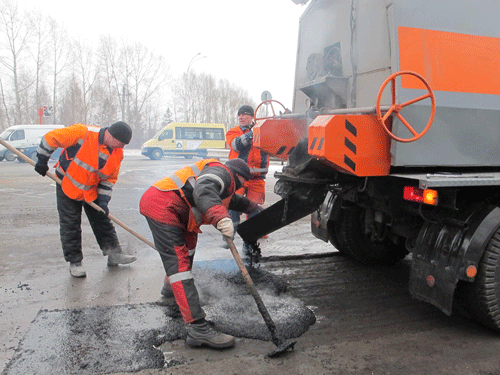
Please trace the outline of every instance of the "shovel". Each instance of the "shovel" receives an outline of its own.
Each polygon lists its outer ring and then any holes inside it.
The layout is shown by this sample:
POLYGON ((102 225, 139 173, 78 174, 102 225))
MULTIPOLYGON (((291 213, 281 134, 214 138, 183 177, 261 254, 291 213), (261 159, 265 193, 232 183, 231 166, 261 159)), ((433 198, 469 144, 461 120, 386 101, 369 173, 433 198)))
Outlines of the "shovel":
MULTIPOLYGON (((139 239, 150 246, 154 249, 156 249, 154 244, 138 233, 110 214, 108 214, 108 218, 139 239)), ((31 159, 16 149, 6 142, 0 138, 0 143, 2 145, 33 166, 35 166, 36 163, 31 159)), ((58 177, 54 175, 49 172, 45 174, 61 186, 61 181, 58 177)), ((92 202, 87 202, 91 207, 101 212, 106 213, 103 209, 94 203, 92 202)))
POLYGON ((234 244, 232 238, 224 236, 226 242, 241 272, 245 282, 256 303, 258 308, 271 335, 272 341, 277 347, 275 350, 267 354, 266 357, 275 357, 289 350, 293 350, 296 340, 286 340, 283 338, 278 336, 276 327, 269 313, 256 289, 256 288, 234 244))

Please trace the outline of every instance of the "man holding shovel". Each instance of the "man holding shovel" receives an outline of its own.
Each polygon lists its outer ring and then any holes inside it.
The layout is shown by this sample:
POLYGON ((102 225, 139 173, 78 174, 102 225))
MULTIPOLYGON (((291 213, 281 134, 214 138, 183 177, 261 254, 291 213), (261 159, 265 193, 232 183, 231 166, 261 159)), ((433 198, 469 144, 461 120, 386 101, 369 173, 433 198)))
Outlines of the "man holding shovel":
POLYGON ((261 207, 244 197, 235 193, 251 176, 248 164, 241 159, 230 160, 224 164, 215 159, 205 159, 179 170, 172 175, 156 182, 143 195, 140 202, 140 213, 145 216, 153 235, 155 247, 160 254, 167 276, 162 292, 163 295, 171 294, 175 299, 187 328, 186 344, 193 346, 206 345, 213 348, 224 348, 234 346, 235 341, 234 337, 215 331, 205 319, 205 313, 201 306, 191 270, 198 236, 201 224, 212 224, 226 237, 232 238, 234 234, 233 223, 228 214, 228 208, 240 212, 251 213, 260 211, 261 207))
POLYGON ((98 243, 104 255, 108 255, 107 266, 113 266, 134 262, 136 258, 123 253, 114 227, 108 216, 109 212, 108 205, 111 198, 112 187, 117 180, 121 162, 123 158, 123 147, 131 141, 132 131, 129 125, 124 122, 119 121, 106 128, 77 124, 48 132, 42 139, 37 151, 38 160, 35 166, 35 171, 44 177, 49 169, 48 162, 52 153, 59 147, 64 149, 56 165, 56 175, 63 183, 56 185, 56 195, 60 226, 60 236, 65 260, 70 263, 70 274, 74 277, 86 277, 86 272, 82 264, 81 216, 83 207, 98 243), (99 211, 89 206, 86 202, 95 202, 104 212, 99 211))

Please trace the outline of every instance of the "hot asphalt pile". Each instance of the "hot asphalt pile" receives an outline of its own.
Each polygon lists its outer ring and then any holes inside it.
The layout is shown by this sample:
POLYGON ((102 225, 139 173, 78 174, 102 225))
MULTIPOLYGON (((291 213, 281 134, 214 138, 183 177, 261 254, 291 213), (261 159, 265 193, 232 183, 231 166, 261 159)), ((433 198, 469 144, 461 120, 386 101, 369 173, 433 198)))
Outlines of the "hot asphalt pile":
MULTIPOLYGON (((172 341, 186 338, 184 324, 176 306, 163 300, 166 305, 155 303, 49 311, 41 310, 17 349, 16 354, 1 374, 53 374, 57 373, 82 374, 133 372, 149 368, 162 368, 165 363, 163 353, 156 348, 166 341, 172 341)), ((235 269, 224 270, 211 267, 207 264, 199 266, 195 265, 193 270, 207 318, 218 330, 235 336, 269 341, 271 337, 254 301, 248 292, 241 274, 235 269)), ((249 272, 282 338, 297 338, 315 322, 315 316, 302 302, 286 293, 286 284, 278 277, 268 272, 250 268, 249 272)))

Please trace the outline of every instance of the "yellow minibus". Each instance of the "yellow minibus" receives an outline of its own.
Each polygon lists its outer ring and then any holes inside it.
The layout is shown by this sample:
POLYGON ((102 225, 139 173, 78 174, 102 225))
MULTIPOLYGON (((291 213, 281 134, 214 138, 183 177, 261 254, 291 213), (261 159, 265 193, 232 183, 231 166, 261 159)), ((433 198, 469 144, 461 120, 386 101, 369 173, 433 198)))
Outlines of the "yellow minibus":
POLYGON ((167 125, 160 130, 154 137, 143 144, 141 150, 141 154, 146 156, 153 160, 158 160, 165 156, 183 156, 186 158, 191 158, 197 156, 205 158, 207 155, 207 149, 218 148, 226 148, 225 137, 225 128, 224 124, 205 123, 179 123, 175 122, 167 125))

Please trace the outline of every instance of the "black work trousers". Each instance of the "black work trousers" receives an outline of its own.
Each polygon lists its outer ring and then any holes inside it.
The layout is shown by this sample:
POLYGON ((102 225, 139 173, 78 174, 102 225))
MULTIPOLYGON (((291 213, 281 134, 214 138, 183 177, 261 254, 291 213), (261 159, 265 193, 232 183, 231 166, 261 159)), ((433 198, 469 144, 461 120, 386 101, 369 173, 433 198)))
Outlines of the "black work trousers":
POLYGON ((98 244, 105 256, 111 251, 116 251, 120 246, 115 229, 110 219, 101 213, 91 207, 86 202, 74 200, 65 195, 60 185, 57 183, 56 190, 57 209, 59 214, 60 232, 60 236, 64 257, 67 262, 79 262, 83 260, 82 247, 82 232, 81 228, 82 212, 82 207, 84 209, 98 244))

